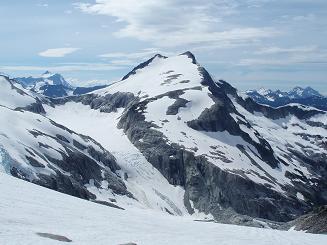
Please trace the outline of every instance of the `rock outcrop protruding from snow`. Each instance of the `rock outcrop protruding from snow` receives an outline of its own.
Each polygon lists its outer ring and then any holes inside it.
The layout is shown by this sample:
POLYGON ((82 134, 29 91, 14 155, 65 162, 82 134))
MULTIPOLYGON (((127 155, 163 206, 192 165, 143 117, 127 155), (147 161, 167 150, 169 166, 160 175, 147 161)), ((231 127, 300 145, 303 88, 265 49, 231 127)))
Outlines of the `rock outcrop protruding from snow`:
POLYGON ((308 233, 323 234, 327 234, 327 206, 325 205, 326 206, 315 207, 314 210, 302 216, 295 220, 290 222, 289 225, 290 226, 294 229, 300 231, 304 231, 308 233))

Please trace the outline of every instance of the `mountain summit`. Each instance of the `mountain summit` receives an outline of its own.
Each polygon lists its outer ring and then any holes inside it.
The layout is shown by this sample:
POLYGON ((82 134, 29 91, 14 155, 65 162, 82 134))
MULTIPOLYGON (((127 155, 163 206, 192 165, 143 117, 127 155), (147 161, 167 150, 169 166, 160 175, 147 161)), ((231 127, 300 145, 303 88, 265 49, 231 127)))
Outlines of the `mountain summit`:
POLYGON ((83 87, 75 87, 70 84, 61 74, 57 73, 53 73, 49 71, 46 71, 38 77, 18 77, 13 79, 19 82, 25 88, 34 92, 53 98, 85 94, 101 88, 107 87, 109 85, 102 85, 83 87))
POLYGON ((38 77, 19 77, 15 78, 15 80, 22 84, 25 88, 32 90, 35 92, 45 95, 49 97, 61 97, 66 96, 72 94, 73 90, 74 90, 73 86, 70 85, 61 74, 55 73, 55 74, 48 71, 46 71, 38 77))

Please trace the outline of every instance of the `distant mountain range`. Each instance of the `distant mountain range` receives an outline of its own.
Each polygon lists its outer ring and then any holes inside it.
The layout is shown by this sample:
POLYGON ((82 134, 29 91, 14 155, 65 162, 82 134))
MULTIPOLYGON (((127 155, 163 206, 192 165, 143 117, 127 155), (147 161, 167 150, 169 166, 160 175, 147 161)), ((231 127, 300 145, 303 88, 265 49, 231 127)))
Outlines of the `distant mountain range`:
POLYGON ((244 93, 258 103, 275 107, 283 106, 288 104, 295 103, 314 107, 323 110, 327 111, 327 97, 322 95, 317 91, 309 87, 304 88, 296 87, 291 90, 286 92, 279 90, 275 90, 266 89, 262 88, 258 90, 249 90, 244 93))
MULTIPOLYGON (((317 91, 309 87, 304 88, 296 87, 291 90, 286 92, 279 90, 274 90, 262 88, 258 90, 247 90, 244 94, 252 98, 257 103, 270 106, 275 108, 281 106, 294 103, 314 107, 322 110, 327 111, 327 97, 322 95, 317 91)), ((25 88, 34 92, 53 98, 75 95, 80 95, 88 93, 107 87, 109 85, 99 85, 87 87, 75 87, 68 82, 61 74, 46 71, 38 77, 18 77, 13 79, 20 83, 25 88)), ((123 78, 123 80, 134 74, 136 72, 133 70, 123 78)), ((138 68, 142 68, 142 65, 145 66, 148 64, 142 64, 138 68)))
POLYGON ((62 75, 57 73, 53 73, 46 71, 38 77, 31 77, 33 76, 25 77, 18 77, 13 79, 20 83, 24 88, 25 88, 52 98, 62 97, 72 95, 79 95, 91 92, 95 90, 103 88, 108 85, 101 85, 89 87, 75 87, 70 84, 62 75))

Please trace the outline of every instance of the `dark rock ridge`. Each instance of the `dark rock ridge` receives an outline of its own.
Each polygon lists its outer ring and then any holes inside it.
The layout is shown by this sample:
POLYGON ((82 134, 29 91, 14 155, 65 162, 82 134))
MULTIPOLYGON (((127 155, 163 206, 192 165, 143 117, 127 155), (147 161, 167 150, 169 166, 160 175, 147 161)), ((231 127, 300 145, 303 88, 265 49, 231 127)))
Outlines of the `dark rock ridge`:
POLYGON ((136 74, 136 71, 144 68, 150 64, 155 58, 164 58, 162 59, 168 58, 160 54, 156 54, 155 56, 148 60, 142 63, 134 68, 133 69, 133 70, 123 77, 122 80, 126 80, 128 78, 132 75, 136 74))
POLYGON ((49 97, 61 97, 68 96, 69 93, 73 91, 73 89, 60 84, 58 85, 51 85, 47 84, 42 86, 41 86, 38 91, 32 89, 32 91, 42 94, 49 97))
POLYGON ((52 106, 58 105, 62 105, 66 103, 71 101, 84 104, 85 105, 89 105, 91 109, 98 110, 105 113, 116 112, 118 108, 124 108, 136 98, 133 93, 117 92, 113 94, 106 94, 105 96, 101 96, 94 94, 87 94, 79 96, 70 96, 62 98, 50 98, 47 103, 52 106))
POLYGON ((308 233, 325 234, 327 234, 327 207, 326 205, 324 206, 316 207, 310 212, 300 217, 293 221, 289 222, 288 227, 288 228, 292 228, 299 231, 304 231, 308 233))

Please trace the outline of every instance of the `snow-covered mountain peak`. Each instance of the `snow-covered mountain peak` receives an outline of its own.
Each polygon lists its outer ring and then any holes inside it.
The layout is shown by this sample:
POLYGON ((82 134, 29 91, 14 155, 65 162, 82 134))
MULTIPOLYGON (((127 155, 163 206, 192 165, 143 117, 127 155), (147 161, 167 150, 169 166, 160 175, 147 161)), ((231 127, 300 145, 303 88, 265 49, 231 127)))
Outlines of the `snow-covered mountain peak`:
POLYGON ((42 77, 48 77, 54 74, 48 70, 41 74, 42 77))
POLYGON ((160 54, 157 54, 155 55, 151 58, 147 60, 146 61, 141 63, 137 66, 132 69, 132 71, 131 71, 122 78, 122 80, 125 80, 131 76, 136 74, 138 70, 140 70, 148 66, 152 63, 153 63, 157 60, 164 59, 168 58, 167 57, 160 54))
POLYGON ((47 71, 40 76, 45 79, 45 82, 51 85, 61 85, 69 88, 73 87, 69 84, 69 82, 65 80, 65 79, 61 74, 57 73, 52 73, 48 71, 47 71))
POLYGON ((303 88, 298 86, 292 89, 292 90, 288 92, 288 95, 292 98, 301 98, 301 97, 305 98, 317 96, 318 97, 322 97, 322 95, 317 91, 308 86, 309 87, 303 88))
POLYGON ((137 66, 120 81, 102 90, 100 90, 96 93, 103 94, 109 93, 112 94, 118 92, 129 92, 139 97, 152 97, 172 91, 194 88, 195 87, 200 87, 203 76, 201 73, 200 65, 196 63, 193 54, 189 52, 179 55, 170 57, 160 56, 155 56, 147 61, 137 66))
POLYGON ((39 76, 33 77, 32 76, 26 77, 20 77, 14 78, 24 86, 28 88, 31 88, 40 87, 44 85, 60 85, 68 88, 72 88, 72 87, 69 82, 65 80, 65 79, 61 74, 57 73, 53 73, 49 71, 46 71, 39 76))
POLYGON ((304 89, 298 86, 292 89, 292 90, 288 92, 289 95, 294 97, 298 97, 303 95, 304 89))
POLYGON ((269 94, 272 93, 272 90, 268 89, 266 89, 262 87, 263 88, 261 88, 257 91, 259 94, 264 96, 269 94))
POLYGON ((74 88, 61 74, 57 73, 53 73, 49 71, 47 71, 37 77, 18 77, 14 79, 19 82, 21 84, 26 88, 35 92, 51 97, 61 97, 66 96, 73 93, 74 88))

